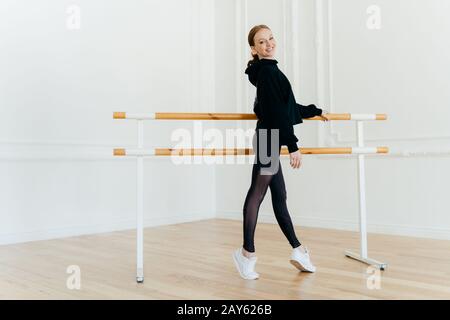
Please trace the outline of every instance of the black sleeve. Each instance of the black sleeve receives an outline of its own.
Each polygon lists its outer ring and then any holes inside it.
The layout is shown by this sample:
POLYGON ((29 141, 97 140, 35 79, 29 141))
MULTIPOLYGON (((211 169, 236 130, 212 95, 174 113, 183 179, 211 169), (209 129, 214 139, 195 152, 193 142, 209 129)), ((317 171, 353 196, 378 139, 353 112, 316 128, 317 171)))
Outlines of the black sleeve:
POLYGON ((279 78, 275 70, 268 68, 263 68, 259 76, 257 90, 258 102, 265 118, 270 120, 274 127, 279 129, 279 137, 282 142, 286 144, 290 153, 294 152, 298 150, 297 142, 299 141, 295 135, 292 123, 288 114, 288 107, 286 102, 284 101, 279 78))
POLYGON ((312 104, 305 106, 297 103, 298 108, 299 107, 301 115, 302 115, 302 119, 309 118, 323 114, 322 113, 322 109, 318 108, 313 104, 312 104))

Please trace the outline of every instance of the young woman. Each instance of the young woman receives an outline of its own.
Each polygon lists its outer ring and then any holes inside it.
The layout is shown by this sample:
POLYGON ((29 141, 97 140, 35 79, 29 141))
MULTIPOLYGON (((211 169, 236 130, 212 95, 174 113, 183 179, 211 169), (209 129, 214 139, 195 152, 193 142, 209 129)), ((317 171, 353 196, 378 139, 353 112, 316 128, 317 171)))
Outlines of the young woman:
POLYGON ((310 259, 308 251, 297 239, 286 203, 287 198, 281 164, 279 158, 282 145, 286 145, 288 149, 290 158, 290 165, 295 169, 301 166, 302 157, 297 145, 298 140, 294 133, 293 125, 302 123, 302 118, 307 118, 319 116, 325 121, 329 120, 324 111, 313 105, 304 106, 296 103, 289 80, 277 67, 278 62, 274 59, 276 43, 270 28, 265 25, 258 25, 251 29, 248 36, 248 42, 250 46, 253 60, 249 61, 245 72, 248 76, 250 82, 257 88, 254 106, 254 111, 258 119, 253 140, 253 148, 255 156, 255 163, 253 164, 251 184, 246 197, 243 209, 243 247, 236 250, 232 255, 237 269, 242 278, 252 280, 257 279, 260 275, 254 270, 257 259, 255 253, 254 236, 259 208, 269 187, 271 191, 273 209, 278 223, 293 249, 290 260, 295 267, 302 271, 315 272, 315 268, 310 259))

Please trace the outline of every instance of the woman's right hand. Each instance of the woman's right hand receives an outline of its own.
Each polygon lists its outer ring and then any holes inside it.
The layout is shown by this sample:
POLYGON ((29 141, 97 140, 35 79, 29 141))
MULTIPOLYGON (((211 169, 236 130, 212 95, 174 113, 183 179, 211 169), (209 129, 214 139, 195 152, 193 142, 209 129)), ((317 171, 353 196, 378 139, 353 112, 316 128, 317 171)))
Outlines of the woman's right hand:
POLYGON ((289 154, 290 158, 290 165, 295 169, 300 167, 302 163, 302 155, 299 150, 296 151, 289 154))

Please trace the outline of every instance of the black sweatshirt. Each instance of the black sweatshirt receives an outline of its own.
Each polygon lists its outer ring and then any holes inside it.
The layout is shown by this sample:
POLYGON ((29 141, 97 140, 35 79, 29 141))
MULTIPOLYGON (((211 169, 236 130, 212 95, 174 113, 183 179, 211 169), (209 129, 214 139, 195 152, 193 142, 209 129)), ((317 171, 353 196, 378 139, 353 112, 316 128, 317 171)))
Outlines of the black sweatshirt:
POLYGON ((322 109, 317 108, 314 104, 304 106, 296 103, 292 88, 288 79, 279 69, 276 60, 268 59, 262 59, 247 67, 244 73, 248 74, 249 80, 257 89, 254 107, 254 111, 258 118, 257 129, 261 128, 272 129, 279 129, 279 133, 280 145, 287 145, 290 154, 298 150, 297 142, 299 141, 294 133, 293 125, 303 123, 302 119, 316 116, 322 114, 322 109))

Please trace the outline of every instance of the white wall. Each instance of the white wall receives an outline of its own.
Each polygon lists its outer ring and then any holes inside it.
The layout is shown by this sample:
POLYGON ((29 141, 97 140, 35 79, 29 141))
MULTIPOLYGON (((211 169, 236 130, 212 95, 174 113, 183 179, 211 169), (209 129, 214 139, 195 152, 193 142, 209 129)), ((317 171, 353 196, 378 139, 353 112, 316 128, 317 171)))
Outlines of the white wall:
MULTIPOLYGON (((135 146, 137 126, 131 121, 112 120, 112 111, 146 112, 163 111, 183 111, 252 112, 254 91, 243 72, 249 58, 246 36, 252 25, 262 23, 270 25, 277 38, 279 66, 290 79, 298 102, 318 104, 333 112, 388 113, 389 121, 365 124, 367 146, 388 145, 392 153, 366 157, 367 202, 369 231, 450 239, 450 219, 446 196, 448 190, 450 135, 445 121, 449 115, 448 71, 450 67, 450 47, 446 41, 450 26, 445 14, 449 8, 448 1, 399 0, 391 1, 339 0, 330 11, 327 0, 192 0, 138 1, 131 4, 119 0, 71 1, 42 0, 35 3, 22 0, 3 0, 0 7, 0 244, 133 228, 135 220, 135 162, 131 159, 118 159, 111 156, 112 148, 135 146), (381 30, 368 30, 366 8, 374 4, 381 8, 381 30), (69 30, 66 25, 70 4, 81 8, 81 29, 69 30)), ((196 164, 177 166, 164 157, 145 161, 145 222, 147 226, 216 217, 242 219, 242 208, 251 177, 251 164, 215 165, 196 164)), ((358 214, 356 160, 353 156, 321 156, 307 155, 300 170, 291 170, 287 157, 283 161, 290 213, 297 225, 356 230, 358 214)), ((302 146, 346 146, 355 144, 355 124, 351 122, 306 122, 294 128, 302 146)), ((256 121, 217 122, 146 122, 145 146, 168 146, 173 129, 203 127, 253 129, 256 121)), ((269 191, 260 211, 260 221, 274 221, 269 191)))
MULTIPOLYGON (((205 111, 214 108, 214 17, 213 3, 205 0, 180 1, 170 0, 125 2, 121 0, 70 1, 44 0, 32 2, 24 0, 2 0, 0 7, 0 244, 130 228, 135 224, 136 173, 134 160, 112 158, 113 147, 136 146, 136 124, 132 121, 112 120, 112 111, 144 112, 167 111, 205 111), (72 13, 65 11, 72 5, 80 7, 80 29, 67 28, 67 22, 72 13)), ((190 165, 175 166, 168 158, 145 159, 145 225, 173 223, 214 217, 214 170, 212 166, 190 165)), ((160 122, 145 123, 145 146, 169 146, 172 129, 193 127, 191 122, 160 122)))
MULTIPOLYGON (((290 77, 298 102, 313 103, 337 113, 388 113, 389 121, 365 123, 366 146, 390 146, 390 154, 366 156, 367 207, 369 231, 418 236, 450 239, 450 220, 447 196, 450 173, 450 135, 447 119, 450 115, 450 93, 448 89, 450 64, 450 46, 447 40, 450 29, 450 23, 446 16, 450 3, 443 0, 425 1, 421 0, 369 1, 353 0, 333 1, 294 0, 278 1, 247 0, 237 2, 241 9, 242 41, 236 41, 237 56, 250 58, 246 40, 247 33, 253 25, 263 23, 271 26, 278 41, 277 59, 280 68, 290 77), (369 30, 365 24, 370 16, 366 11, 370 5, 378 5, 381 10, 381 30, 369 30)), ((289 209, 296 225, 356 230, 358 222, 357 161, 354 156, 324 156, 306 155, 301 170, 290 169, 288 157, 282 162, 287 188, 289 209)), ((251 165, 234 167, 220 167, 217 171, 217 205, 219 217, 242 219, 242 208, 251 179, 251 165)), ((301 146, 355 146, 356 131, 354 122, 339 122, 321 123, 307 121, 294 128, 301 146)), ((252 112, 253 91, 241 69, 242 92, 241 99, 249 101, 244 106, 244 112, 252 112)), ((260 210, 260 221, 274 221, 269 190, 260 210)))

